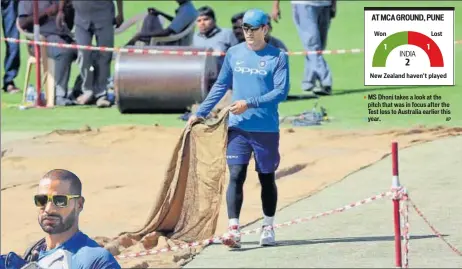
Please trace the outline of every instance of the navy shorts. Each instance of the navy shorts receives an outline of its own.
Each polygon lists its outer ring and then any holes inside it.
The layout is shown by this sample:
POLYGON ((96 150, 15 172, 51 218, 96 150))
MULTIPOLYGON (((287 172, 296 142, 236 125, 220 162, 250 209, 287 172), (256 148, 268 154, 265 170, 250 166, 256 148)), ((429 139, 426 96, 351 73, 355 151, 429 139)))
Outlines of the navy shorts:
POLYGON ((255 164, 256 165, 255 170, 260 173, 272 173, 276 171, 280 163, 279 144, 279 132, 247 132, 236 128, 230 127, 228 131, 227 160, 228 165, 248 164, 252 154, 254 154, 255 164))

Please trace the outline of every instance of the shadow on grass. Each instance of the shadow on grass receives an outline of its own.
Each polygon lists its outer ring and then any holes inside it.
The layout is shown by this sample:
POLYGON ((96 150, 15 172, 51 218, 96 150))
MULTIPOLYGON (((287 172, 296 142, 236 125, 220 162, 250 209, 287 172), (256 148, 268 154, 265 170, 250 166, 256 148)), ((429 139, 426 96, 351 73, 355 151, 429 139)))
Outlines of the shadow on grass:
MULTIPOLYGON (((277 245, 271 247, 281 247, 303 245, 325 244, 334 243, 344 243, 367 242, 381 242, 385 241, 390 242, 394 241, 394 236, 367 236, 363 237, 355 237, 333 238, 326 238, 306 240, 283 240, 277 241, 277 245)), ((234 249, 231 251, 245 251, 257 249, 262 248, 257 241, 251 241, 249 242, 240 242, 244 246, 252 246, 250 247, 244 247, 240 249, 234 249)), ((437 238, 437 235, 416 235, 414 236, 410 236, 410 241, 415 240, 424 239, 437 238)), ((441 235, 445 237, 449 235, 441 235)))
POLYGON ((286 100, 285 100, 286 102, 289 101, 308 100, 309 99, 316 99, 320 98, 316 95, 311 93, 305 93, 307 94, 292 95, 288 95, 286 100))

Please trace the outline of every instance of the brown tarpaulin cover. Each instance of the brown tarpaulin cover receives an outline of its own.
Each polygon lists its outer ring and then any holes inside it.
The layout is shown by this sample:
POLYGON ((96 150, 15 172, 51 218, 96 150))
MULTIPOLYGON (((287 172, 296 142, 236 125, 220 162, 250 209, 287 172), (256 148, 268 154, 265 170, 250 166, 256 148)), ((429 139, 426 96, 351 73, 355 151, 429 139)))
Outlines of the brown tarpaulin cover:
MULTIPOLYGON (((193 241, 204 240, 213 236, 215 232, 221 203, 226 171, 226 156, 228 107, 220 111, 217 118, 203 122, 196 123, 190 128, 185 128, 174 149, 169 166, 166 172, 164 181, 157 191, 157 198, 145 224, 138 231, 121 233, 117 238, 101 243, 115 255, 121 254, 129 254, 135 252, 171 246, 193 241)), ((155 195, 155 193, 147 190, 145 195, 155 195)))

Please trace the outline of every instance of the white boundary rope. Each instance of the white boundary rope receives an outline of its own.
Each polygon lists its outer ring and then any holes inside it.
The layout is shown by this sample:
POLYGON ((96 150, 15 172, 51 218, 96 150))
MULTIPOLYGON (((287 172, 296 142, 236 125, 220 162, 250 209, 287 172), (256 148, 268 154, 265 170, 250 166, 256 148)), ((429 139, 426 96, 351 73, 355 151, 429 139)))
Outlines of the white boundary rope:
POLYGON ((428 220, 423 214, 421 211, 410 198, 408 200, 410 204, 415 210, 417 213, 424 221, 429 227, 435 235, 443 241, 453 252, 459 256, 462 256, 462 251, 458 249, 453 245, 446 240, 441 234, 428 220))
MULTIPOLYGON (((349 204, 342 207, 307 217, 300 218, 289 221, 279 224, 273 226, 274 229, 278 229, 320 218, 321 217, 328 216, 336 213, 340 213, 353 208, 393 195, 393 192, 389 191, 349 204)), ((189 243, 178 246, 153 250, 121 255, 116 256, 116 259, 125 259, 157 254, 162 253, 178 251, 183 249, 187 249, 191 247, 200 246, 205 246, 209 245, 213 243, 221 243, 223 239, 227 239, 229 237, 221 236, 216 236, 209 239, 189 243)), ((255 229, 241 232, 241 235, 247 235, 257 233, 262 229, 260 227, 255 229)))

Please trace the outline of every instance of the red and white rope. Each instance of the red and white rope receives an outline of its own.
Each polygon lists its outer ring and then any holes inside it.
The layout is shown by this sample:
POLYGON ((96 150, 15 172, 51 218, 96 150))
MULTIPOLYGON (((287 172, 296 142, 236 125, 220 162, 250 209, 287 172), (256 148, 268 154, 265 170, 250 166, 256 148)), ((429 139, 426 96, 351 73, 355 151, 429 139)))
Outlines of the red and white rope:
MULTIPOLYGON (((63 48, 87 50, 107 52, 129 53, 138 54, 167 54, 171 55, 194 56, 223 56, 227 53, 219 51, 185 51, 167 50, 147 49, 137 48, 101 47, 82 45, 62 43, 58 43, 42 41, 37 41, 20 39, 8 38, 0 38, 4 41, 15 43, 23 43, 32 45, 37 44, 41 46, 47 46, 63 48)), ((341 49, 337 50, 311 51, 287 52, 285 54, 292 55, 324 54, 336 54, 359 53, 363 51, 363 49, 341 49)))
POLYGON ((410 204, 414 208, 417 213, 426 223, 436 236, 438 237, 445 242, 446 245, 455 253, 459 256, 462 256, 462 252, 446 240, 436 229, 428 220, 414 203, 411 199, 408 199, 410 204))
POLYGON ((403 200, 406 195, 407 197, 407 191, 404 187, 400 186, 401 187, 393 188, 391 189, 392 195, 392 200, 403 200))
MULTIPOLYGON (((10 42, 15 43, 23 43, 32 45, 37 44, 41 46, 47 46, 71 49, 89 50, 93 51, 110 52, 124 53, 139 54, 159 54, 170 55, 193 56, 223 56, 227 53, 219 51, 205 51, 201 50, 193 51, 159 50, 155 49, 131 48, 109 47, 102 47, 82 45, 62 43, 58 43, 42 41, 37 41, 21 39, 9 38, 1 38, 2 41, 10 42)), ((355 49, 344 49, 330 50, 308 51, 291 51, 285 53, 292 56, 299 55, 322 54, 350 54, 361 53, 365 49, 357 48, 355 49)), ((462 44, 462 39, 454 42, 456 44, 462 44)))
MULTIPOLYGON (((307 217, 300 218, 289 221, 279 224, 274 225, 273 228, 277 229, 290 226, 297 224, 320 218, 321 217, 328 216, 336 213, 340 213, 353 208, 378 200, 388 196, 392 196, 393 192, 389 191, 349 204, 342 207, 307 217)), ((227 236, 216 236, 209 239, 189 243, 178 246, 159 249, 157 250, 150 250, 136 253, 126 254, 116 256, 117 259, 125 259, 158 254, 161 253, 172 252, 197 246, 206 246, 215 243, 221 243, 223 239, 230 238, 227 236)), ((262 228, 257 228, 255 229, 241 232, 241 235, 248 235, 260 232, 262 228)))
POLYGON ((403 235, 403 246, 404 244, 403 250, 404 268, 409 268, 409 247, 410 235, 409 230, 410 226, 409 221, 409 200, 407 194, 404 194, 402 200, 402 207, 401 211, 403 218, 403 227, 402 231, 403 235))
MULTIPOLYGON (((47 46, 71 49, 76 49, 97 51, 108 52, 129 53, 136 54, 161 54, 189 56, 223 56, 227 53, 220 51, 187 51, 165 50, 150 49, 136 48, 102 47, 82 45, 62 43, 58 43, 42 41, 37 41, 20 39, 8 38, 0 38, 4 41, 15 43, 23 43, 32 45, 37 44, 41 46, 47 46)), ((363 52, 363 49, 341 49, 337 50, 311 51, 286 52, 286 54, 291 55, 325 54, 339 54, 358 53, 363 52)))

